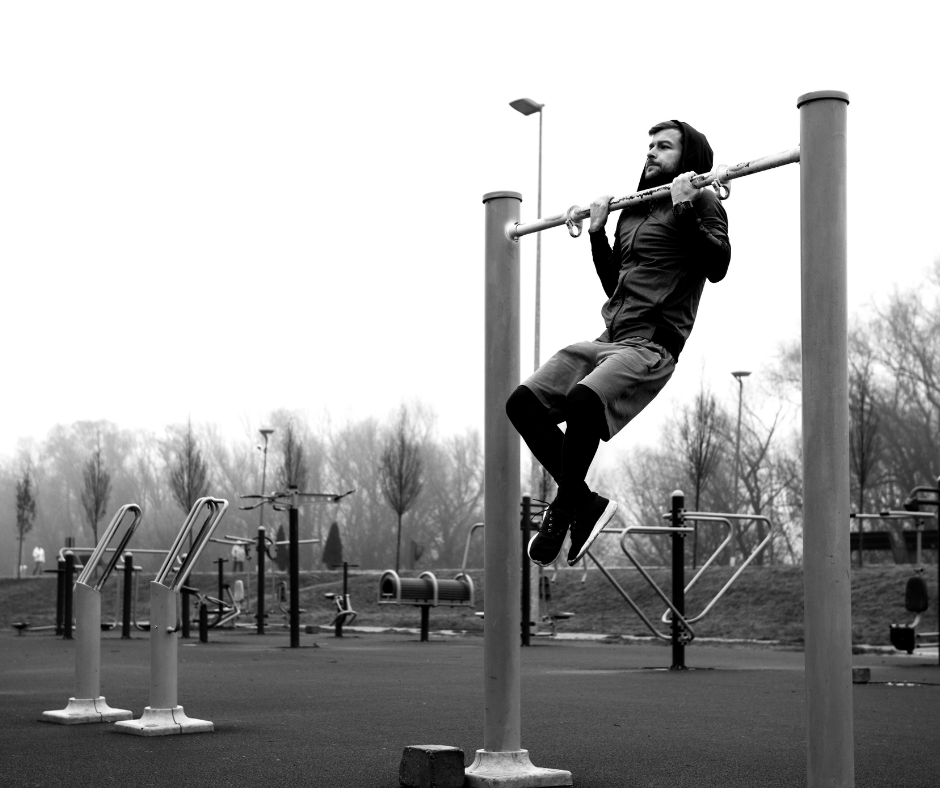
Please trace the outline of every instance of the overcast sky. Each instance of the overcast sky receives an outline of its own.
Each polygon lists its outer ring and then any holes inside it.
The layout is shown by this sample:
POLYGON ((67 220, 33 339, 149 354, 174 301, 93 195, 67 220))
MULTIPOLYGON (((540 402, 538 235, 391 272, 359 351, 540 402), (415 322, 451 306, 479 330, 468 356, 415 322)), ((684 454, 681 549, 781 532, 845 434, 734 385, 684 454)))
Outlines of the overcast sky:
MULTIPOLYGON (((169 423, 216 422, 235 438, 259 426, 269 411, 282 407, 341 418, 384 417, 403 399, 420 398, 436 411, 440 435, 483 426, 483 193, 507 188, 523 193, 522 220, 536 217, 538 116, 523 117, 507 105, 522 96, 544 103, 543 214, 635 190, 651 124, 672 117, 689 122, 708 136, 719 163, 731 164, 799 144, 798 95, 823 88, 849 92, 849 291, 851 312, 863 313, 893 288, 916 286, 939 253, 935 3, 903 3, 875 13, 864 3, 791 2, 778 7, 749 3, 390 3, 190 2, 4 3, 0 9, 0 260, 3 272, 3 373, 0 457, 13 457, 19 438, 42 439, 53 424, 105 418, 125 428, 161 429, 169 423)), ((717 394, 734 403, 733 369, 751 369, 753 386, 781 343, 798 337, 800 323, 798 165, 736 181, 728 203, 733 258, 727 280, 706 287, 694 332, 666 392, 613 443, 621 451, 650 441, 705 376, 717 394)), ((600 334, 603 293, 594 275, 587 236, 575 241, 560 227, 543 235, 542 361, 566 343, 600 334)), ((535 238, 523 239, 522 366, 532 368, 535 238)))

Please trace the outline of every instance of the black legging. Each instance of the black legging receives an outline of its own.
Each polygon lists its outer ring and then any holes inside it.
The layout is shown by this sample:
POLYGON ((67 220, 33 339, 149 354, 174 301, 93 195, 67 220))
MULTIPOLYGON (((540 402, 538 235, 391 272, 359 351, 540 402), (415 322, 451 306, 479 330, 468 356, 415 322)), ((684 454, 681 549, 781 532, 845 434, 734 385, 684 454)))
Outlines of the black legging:
POLYGON ((603 404, 595 392, 586 386, 577 384, 567 396, 563 413, 568 428, 563 433, 548 410, 526 386, 520 385, 507 400, 506 409, 508 417, 538 461, 546 468, 559 486, 557 501, 574 507, 590 492, 584 480, 601 440, 609 437, 603 404))

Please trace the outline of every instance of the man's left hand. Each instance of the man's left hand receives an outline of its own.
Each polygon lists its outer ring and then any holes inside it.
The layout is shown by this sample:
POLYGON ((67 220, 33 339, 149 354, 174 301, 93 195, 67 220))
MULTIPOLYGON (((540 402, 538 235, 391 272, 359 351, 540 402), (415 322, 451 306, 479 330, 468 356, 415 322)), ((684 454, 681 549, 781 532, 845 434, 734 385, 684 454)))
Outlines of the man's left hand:
POLYGON ((691 178, 697 174, 691 171, 679 175, 672 181, 671 190, 672 203, 675 205, 681 202, 694 202, 701 197, 701 189, 691 184, 691 178))

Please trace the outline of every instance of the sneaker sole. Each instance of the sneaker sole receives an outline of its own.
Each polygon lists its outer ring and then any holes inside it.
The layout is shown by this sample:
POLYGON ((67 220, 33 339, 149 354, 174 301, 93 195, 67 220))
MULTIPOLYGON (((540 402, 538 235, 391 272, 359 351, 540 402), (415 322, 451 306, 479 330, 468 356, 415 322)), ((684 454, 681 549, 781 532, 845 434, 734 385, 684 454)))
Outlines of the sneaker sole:
MULTIPOLYGON (((555 563, 558 558, 558 554, 550 561, 544 563, 532 557, 530 553, 532 544, 538 535, 538 532, 531 537, 526 550, 528 558, 534 563, 542 567, 548 567, 555 563)), ((559 547, 559 554, 564 543, 564 540, 559 547)))
POLYGON ((569 566, 573 566, 579 562, 596 539, 599 534, 610 521, 613 517, 617 510, 618 505, 616 501, 609 501, 604 511, 593 527, 591 532, 575 558, 566 560, 569 566))

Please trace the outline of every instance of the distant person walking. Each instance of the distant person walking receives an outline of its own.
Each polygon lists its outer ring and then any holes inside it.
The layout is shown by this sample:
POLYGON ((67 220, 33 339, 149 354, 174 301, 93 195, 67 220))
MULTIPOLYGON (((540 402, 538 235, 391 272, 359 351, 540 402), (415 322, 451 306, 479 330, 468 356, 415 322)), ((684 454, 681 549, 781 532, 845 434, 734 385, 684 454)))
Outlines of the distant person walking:
POLYGON ((33 576, 42 575, 45 561, 45 554, 44 549, 38 545, 34 549, 32 555, 33 555, 34 565, 32 574, 33 576))
POLYGON ((237 544, 232 547, 231 553, 233 565, 233 572, 240 572, 244 571, 244 564, 246 557, 246 552, 244 546, 237 544))

